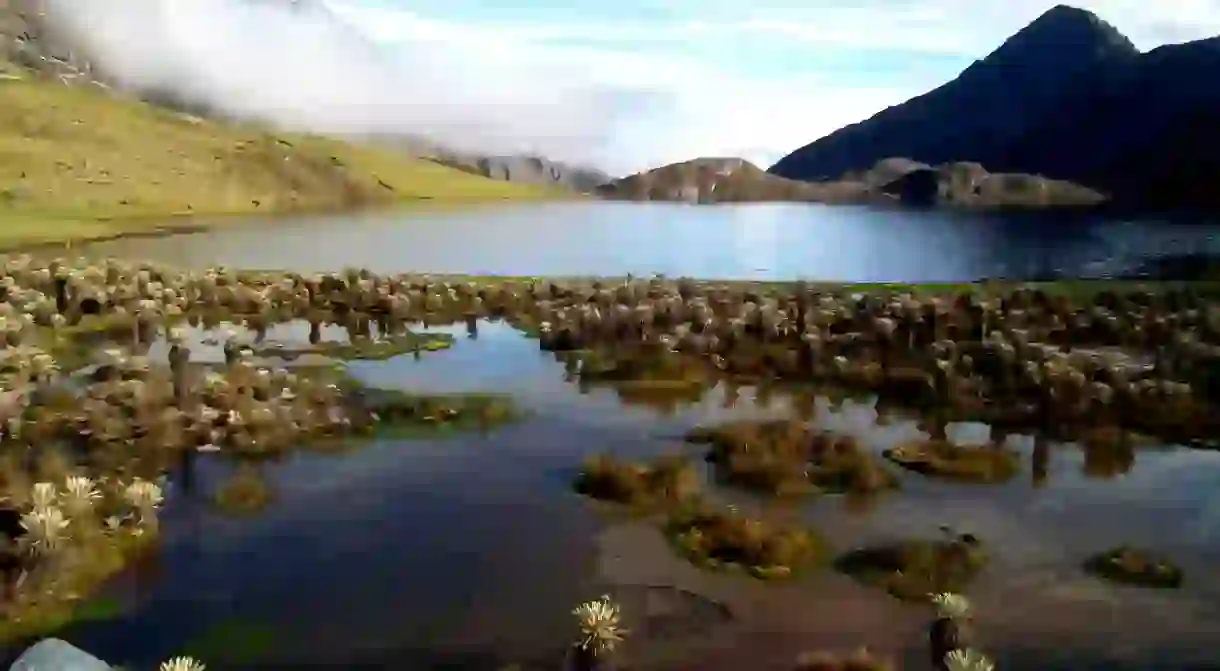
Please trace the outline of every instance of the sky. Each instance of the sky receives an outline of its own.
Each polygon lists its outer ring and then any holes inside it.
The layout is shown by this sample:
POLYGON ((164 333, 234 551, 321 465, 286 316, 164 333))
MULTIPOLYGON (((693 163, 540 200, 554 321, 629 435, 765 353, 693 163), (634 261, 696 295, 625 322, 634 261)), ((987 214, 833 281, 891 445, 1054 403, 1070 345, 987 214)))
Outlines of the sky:
MULTIPOLYGON (((620 0, 304 0, 324 5, 326 11, 287 11, 282 0, 48 0, 59 17, 112 73, 134 85, 163 88, 238 115, 323 133, 414 133, 463 150, 493 153, 535 153, 621 175, 700 156, 740 156, 766 167, 798 147, 947 81, 1053 5, 1054 1, 900 0, 620 0)), ((1220 0, 1079 0, 1076 5, 1096 12, 1143 48, 1220 35, 1220 0)))

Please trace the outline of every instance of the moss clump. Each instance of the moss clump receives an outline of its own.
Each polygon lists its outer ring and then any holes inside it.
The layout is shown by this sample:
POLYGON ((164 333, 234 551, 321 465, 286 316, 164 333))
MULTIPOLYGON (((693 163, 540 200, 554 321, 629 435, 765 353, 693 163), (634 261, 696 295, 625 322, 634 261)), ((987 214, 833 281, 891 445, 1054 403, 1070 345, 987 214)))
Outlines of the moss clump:
POLYGON ((344 361, 360 360, 369 361, 382 361, 406 354, 440 351, 452 347, 455 340, 451 334, 436 333, 420 334, 408 332, 400 335, 379 339, 359 338, 349 342, 323 342, 311 347, 295 349, 288 349, 281 347, 264 347, 255 351, 260 356, 270 356, 291 359, 306 354, 317 354, 344 361))
POLYGON ((695 429, 687 435, 689 441, 711 443, 707 459, 716 465, 721 476, 729 483, 774 495, 791 495, 819 491, 862 494, 897 487, 897 479, 852 437, 814 430, 803 422, 779 420, 735 422, 716 427, 695 429))
POLYGON ((980 483, 999 483, 1009 480, 1018 473, 1020 462, 1019 454, 1006 448, 991 446, 961 446, 942 440, 933 439, 907 443, 884 452, 883 456, 896 464, 920 474, 980 483))
POLYGON ((678 552, 697 565, 707 568, 739 568, 760 579, 788 578, 797 570, 824 556, 826 545, 820 537, 810 530, 778 527, 763 521, 746 517, 731 509, 719 510, 702 503, 694 503, 672 514, 664 525, 664 532, 678 552))
POLYGON ((895 666, 892 660, 876 655, 865 649, 861 649, 849 654, 840 654, 822 651, 802 653, 797 659, 792 671, 893 671, 895 666))
POLYGON ((378 434, 400 437, 429 436, 444 431, 489 430, 518 420, 523 415, 511 397, 506 395, 478 393, 438 394, 416 394, 391 390, 361 389, 359 393, 363 405, 378 417, 376 427, 378 434))
POLYGON ((1120 546, 1089 558, 1084 564, 1084 569, 1090 574, 1116 583, 1155 588, 1179 588, 1184 578, 1182 570, 1167 559, 1150 552, 1126 546, 1120 546))
POLYGON ((854 550, 839 557, 835 562, 835 569, 867 585, 885 588, 891 595, 904 600, 925 600, 929 594, 948 592, 962 592, 987 563, 987 557, 977 539, 972 536, 966 535, 954 539, 937 541, 910 540, 854 550))
POLYGON ((601 454, 587 459, 574 483, 575 491, 592 498, 638 507, 654 507, 662 504, 679 502, 690 498, 698 492, 700 478, 687 458, 676 456, 663 456, 647 464, 618 461, 609 455, 601 454))

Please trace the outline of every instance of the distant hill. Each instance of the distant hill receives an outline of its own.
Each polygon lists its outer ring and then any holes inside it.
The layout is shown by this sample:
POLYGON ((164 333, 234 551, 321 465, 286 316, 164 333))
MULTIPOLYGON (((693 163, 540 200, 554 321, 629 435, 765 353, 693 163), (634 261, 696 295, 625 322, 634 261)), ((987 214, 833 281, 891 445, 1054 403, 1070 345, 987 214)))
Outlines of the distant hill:
POLYGON ((613 181, 598 188, 596 194, 610 199, 672 201, 696 203, 769 201, 854 202, 865 198, 863 186, 855 184, 813 184, 777 177, 741 158, 699 158, 653 169, 613 181))
POLYGON ((866 170, 887 157, 903 156, 930 166, 973 161, 1000 173, 1027 173, 1080 183, 1109 194, 1117 206, 1152 209, 1216 208, 1220 203, 1220 129, 1220 38, 1168 46, 1142 53, 1115 28, 1086 10, 1060 5, 1052 8, 947 84, 839 130, 787 155, 768 170, 775 176, 808 181, 836 180, 848 172, 866 170))
POLYGON ((1093 205, 1104 199, 1100 193, 1072 183, 1045 179, 1034 175, 991 173, 976 163, 956 163, 934 166, 903 158, 885 158, 867 170, 845 174, 841 179, 814 183, 778 177, 741 158, 701 158, 658 168, 610 182, 596 190, 599 195, 610 199, 669 201, 697 203, 784 201, 839 203, 903 203, 912 205, 978 208, 1093 205))

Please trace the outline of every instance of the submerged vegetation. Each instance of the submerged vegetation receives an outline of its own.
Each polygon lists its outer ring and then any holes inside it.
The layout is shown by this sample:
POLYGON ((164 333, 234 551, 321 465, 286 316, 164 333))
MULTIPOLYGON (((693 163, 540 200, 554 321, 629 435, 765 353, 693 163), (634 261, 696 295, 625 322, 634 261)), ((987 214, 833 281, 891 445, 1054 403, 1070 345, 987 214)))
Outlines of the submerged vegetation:
POLYGON ((690 462, 683 457, 665 456, 658 458, 647 464, 621 462, 608 455, 600 454, 586 460, 574 484, 576 491, 592 498, 627 505, 638 508, 651 508, 661 505, 679 503, 690 499, 698 493, 700 481, 699 476, 690 462))
POLYGON ((1019 468, 1020 458, 1017 453, 999 446, 961 446, 942 440, 926 440, 904 444, 884 452, 884 456, 892 462, 917 473, 960 480, 989 483, 995 483, 1005 481, 1015 476, 1019 468))
POLYGON ((1089 558, 1084 565, 1087 572, 1103 579, 1117 583, 1146 587, 1163 588, 1179 588, 1183 581, 1183 571, 1168 559, 1148 551, 1126 546, 1120 546, 1089 558))
POLYGON ((665 532, 676 549, 685 557, 701 566, 714 569, 727 568, 743 569, 754 577, 764 579, 788 578, 796 571, 822 558, 826 551, 825 541, 812 530, 783 527, 748 517, 732 509, 717 509, 702 503, 693 503, 670 515, 664 526, 665 532))
POLYGON ((800 422, 778 420, 737 422, 715 427, 694 429, 687 437, 689 441, 711 443, 708 460, 717 466, 725 480, 733 484, 775 495, 800 494, 816 490, 838 493, 868 494, 898 486, 896 478, 878 464, 874 456, 863 448, 853 437, 815 430, 800 422))
POLYGON ((895 597, 905 600, 926 600, 930 594, 963 591, 987 563, 987 556, 977 538, 968 534, 945 539, 930 540, 912 539, 852 550, 835 559, 835 568, 867 585, 883 588, 895 597))

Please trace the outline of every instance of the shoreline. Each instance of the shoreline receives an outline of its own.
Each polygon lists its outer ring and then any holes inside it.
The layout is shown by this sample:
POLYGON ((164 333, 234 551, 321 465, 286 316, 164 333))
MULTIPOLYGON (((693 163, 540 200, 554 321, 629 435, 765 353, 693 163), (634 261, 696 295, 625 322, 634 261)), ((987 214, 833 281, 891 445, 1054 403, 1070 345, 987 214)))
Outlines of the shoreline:
MULTIPOLYGON (((269 210, 262 212, 185 212, 115 218, 80 219, 47 217, 45 221, 48 229, 60 224, 86 223, 103 227, 113 226, 113 230, 86 235, 49 236, 41 239, 7 241, 0 237, 0 254, 34 253, 58 250, 67 250, 92 244, 128 239, 157 238, 210 232, 239 224, 248 224, 255 221, 272 226, 280 218, 353 215, 371 212, 414 209, 422 207, 467 208, 486 206, 566 202, 565 194, 559 193, 552 195, 543 193, 535 197, 447 199, 419 198, 404 198, 346 207, 327 207, 286 210, 269 210)), ((21 215, 15 218, 39 220, 39 217, 21 215)), ((4 222, 4 215, 0 213, 0 222, 4 222)))

